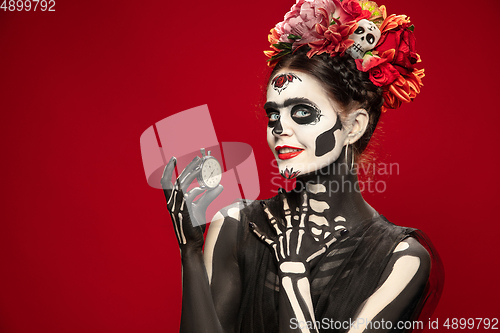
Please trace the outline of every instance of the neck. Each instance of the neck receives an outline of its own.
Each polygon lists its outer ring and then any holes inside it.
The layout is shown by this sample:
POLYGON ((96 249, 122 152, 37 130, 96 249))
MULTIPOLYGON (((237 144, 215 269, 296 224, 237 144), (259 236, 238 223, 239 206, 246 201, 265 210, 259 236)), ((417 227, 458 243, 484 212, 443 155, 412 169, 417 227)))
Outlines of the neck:
POLYGON ((308 193, 312 213, 317 213, 324 216, 327 220, 331 221, 340 216, 346 219, 346 227, 351 227, 358 222, 371 218, 376 214, 376 211, 365 201, 360 192, 357 172, 355 168, 351 167, 351 163, 345 163, 345 157, 342 153, 340 159, 328 166, 309 174, 303 175, 297 178, 294 192, 302 193, 305 189, 308 193))

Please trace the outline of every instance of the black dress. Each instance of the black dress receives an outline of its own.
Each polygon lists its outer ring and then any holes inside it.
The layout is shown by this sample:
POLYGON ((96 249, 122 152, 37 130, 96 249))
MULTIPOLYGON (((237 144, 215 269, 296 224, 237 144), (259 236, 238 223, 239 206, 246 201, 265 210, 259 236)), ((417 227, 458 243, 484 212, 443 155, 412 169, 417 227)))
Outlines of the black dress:
MULTIPOLYGON (((430 277, 425 287, 405 310, 402 320, 417 320, 420 313, 422 320, 428 320, 436 305, 442 289, 443 273, 442 265, 437 254, 426 236, 420 230, 396 226, 379 214, 376 218, 359 222, 356 228, 349 231, 346 236, 333 244, 312 269, 311 274, 311 293, 317 321, 327 321, 331 324, 321 326, 320 332, 348 332, 337 323, 353 321, 361 305, 375 290, 382 274, 396 246, 404 239, 411 236, 416 238, 428 251, 432 260, 430 277)), ((237 332, 278 332, 278 297, 279 285, 276 262, 274 256, 268 247, 252 233, 248 226, 249 221, 254 223, 267 234, 272 234, 267 218, 259 202, 255 201, 241 210, 238 230, 237 249, 238 261, 243 288, 237 328, 237 332)), ((275 197, 267 200, 268 206, 275 216, 279 216, 281 203, 275 197)))

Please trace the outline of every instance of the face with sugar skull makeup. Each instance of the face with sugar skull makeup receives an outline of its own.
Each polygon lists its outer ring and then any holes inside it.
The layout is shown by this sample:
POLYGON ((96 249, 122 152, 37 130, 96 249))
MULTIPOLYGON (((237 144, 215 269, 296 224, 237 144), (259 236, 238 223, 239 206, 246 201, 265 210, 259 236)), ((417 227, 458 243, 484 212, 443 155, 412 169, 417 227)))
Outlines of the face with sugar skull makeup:
POLYGON ((286 178, 292 178, 313 172, 331 164, 339 158, 344 145, 355 142, 352 132, 353 126, 343 127, 340 118, 341 107, 338 103, 330 98, 321 84, 312 75, 292 70, 282 70, 275 74, 267 89, 267 101, 264 108, 269 119, 267 133, 267 141, 276 158, 281 175, 286 178))

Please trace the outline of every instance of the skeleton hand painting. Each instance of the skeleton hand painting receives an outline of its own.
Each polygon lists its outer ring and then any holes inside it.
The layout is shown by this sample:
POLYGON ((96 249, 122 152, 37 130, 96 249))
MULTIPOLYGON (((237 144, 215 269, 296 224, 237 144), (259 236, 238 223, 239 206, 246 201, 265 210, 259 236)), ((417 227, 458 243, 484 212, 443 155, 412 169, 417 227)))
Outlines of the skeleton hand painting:
MULTIPOLYGON (((386 101, 398 90, 392 87, 386 88, 373 79, 374 73, 360 69, 358 61, 377 45, 387 31, 384 27, 400 27, 393 22, 376 26, 375 13, 368 10, 351 11, 337 0, 316 0, 310 3, 298 2, 295 6, 318 6, 327 20, 316 23, 316 34, 323 31, 324 40, 315 40, 294 49, 294 44, 302 39, 301 31, 288 31, 287 38, 294 43, 272 44, 275 49, 271 55, 272 71, 267 82, 267 99, 263 109, 268 118, 267 141, 282 176, 296 181, 295 189, 288 192, 282 190, 273 198, 251 202, 239 202, 220 210, 213 219, 204 243, 201 230, 193 229, 192 219, 204 219, 192 211, 210 203, 220 190, 212 190, 192 206, 198 190, 183 194, 195 176, 198 161, 194 160, 182 173, 174 186, 166 175, 171 174, 172 164, 168 165, 163 180, 167 203, 180 245, 183 274, 183 292, 181 332, 410 332, 414 328, 396 327, 397 323, 415 320, 422 313, 429 317, 437 303, 442 287, 441 263, 430 242, 421 231, 392 224, 365 201, 360 190, 356 167, 374 132, 386 101), (344 38, 334 46, 331 37, 335 32, 344 38), (371 323, 391 323, 383 328, 371 323), (324 23, 336 22, 324 29, 324 23)), ((380 58, 375 63, 389 66, 396 59, 380 58)), ((290 26, 277 24, 276 30, 284 34, 290 26)), ((293 8, 286 20, 299 12, 293 8)), ((353 0, 359 7, 367 2, 353 0)))

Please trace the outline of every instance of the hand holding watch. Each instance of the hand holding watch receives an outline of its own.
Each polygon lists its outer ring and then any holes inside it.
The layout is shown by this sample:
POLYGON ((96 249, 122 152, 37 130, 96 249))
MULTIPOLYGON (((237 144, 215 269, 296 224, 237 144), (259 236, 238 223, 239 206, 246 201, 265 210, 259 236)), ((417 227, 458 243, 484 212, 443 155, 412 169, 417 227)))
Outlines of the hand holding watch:
POLYGON ((201 148, 202 160, 200 166, 200 172, 198 173, 197 180, 201 187, 206 187, 210 189, 216 188, 220 183, 222 176, 222 168, 219 162, 215 157, 211 156, 211 151, 208 151, 207 155, 205 155, 205 148, 201 148))

